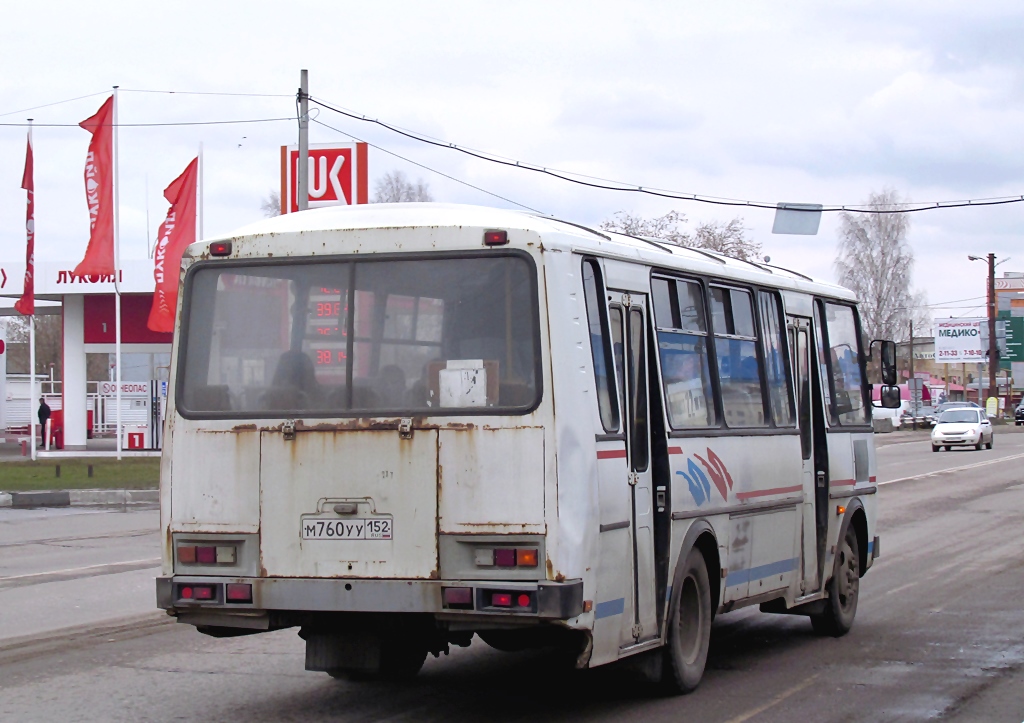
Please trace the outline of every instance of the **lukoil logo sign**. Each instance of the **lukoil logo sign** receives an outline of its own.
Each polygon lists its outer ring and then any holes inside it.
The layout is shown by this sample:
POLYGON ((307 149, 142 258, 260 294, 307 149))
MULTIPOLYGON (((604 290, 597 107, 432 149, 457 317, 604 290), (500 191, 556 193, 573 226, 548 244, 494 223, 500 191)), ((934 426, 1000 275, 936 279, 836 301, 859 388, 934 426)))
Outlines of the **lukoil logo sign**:
MULTIPOLYGON (((310 208, 334 205, 367 204, 368 197, 367 143, 349 143, 345 144, 314 144, 309 147, 307 172, 308 176, 307 194, 310 208)), ((297 212, 298 146, 281 147, 282 213, 297 212)))

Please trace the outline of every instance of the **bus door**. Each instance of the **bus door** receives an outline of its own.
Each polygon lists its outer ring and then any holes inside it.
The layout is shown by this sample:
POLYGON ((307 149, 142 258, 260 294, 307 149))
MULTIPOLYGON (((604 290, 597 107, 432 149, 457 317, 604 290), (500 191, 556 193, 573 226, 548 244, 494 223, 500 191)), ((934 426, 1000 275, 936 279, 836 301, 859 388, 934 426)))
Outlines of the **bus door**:
POLYGON ((821 518, 827 521, 828 494, 825 477, 820 473, 827 469, 827 465, 816 452, 825 445, 821 408, 812 402, 815 397, 814 388, 819 382, 814 374, 811 359, 812 350, 811 319, 804 317, 788 316, 789 346, 795 386, 802 459, 801 479, 804 492, 804 501, 802 513, 801 594, 810 594, 820 589, 821 583, 819 572, 823 557, 823 542, 826 529, 820 523, 821 518), (822 500, 819 485, 824 493, 822 500))
POLYGON ((621 295, 621 312, 610 314, 612 320, 622 318, 625 327, 612 330, 613 340, 622 339, 621 352, 615 354, 618 374, 625 396, 627 451, 628 460, 627 477, 623 482, 630 487, 632 558, 633 562, 632 597, 632 616, 624 616, 622 632, 623 647, 657 637, 655 557, 653 526, 653 484, 652 480, 647 345, 646 296, 626 293, 621 295))

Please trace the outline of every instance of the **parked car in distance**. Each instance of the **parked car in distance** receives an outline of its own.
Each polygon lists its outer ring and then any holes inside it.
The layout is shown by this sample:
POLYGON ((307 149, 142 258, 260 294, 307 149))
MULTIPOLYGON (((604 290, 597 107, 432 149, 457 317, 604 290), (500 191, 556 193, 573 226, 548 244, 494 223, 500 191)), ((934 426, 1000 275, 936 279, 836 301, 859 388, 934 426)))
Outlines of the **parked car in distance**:
POLYGON ((940 414, 948 409, 959 408, 971 408, 980 409, 981 407, 977 403, 969 401, 948 401, 940 404, 935 408, 936 412, 940 414))
POLYGON ((1024 400, 1016 407, 1014 415, 1015 419, 1015 425, 1018 426, 1024 425, 1024 400))
POLYGON ((927 428, 933 426, 938 415, 935 409, 929 405, 919 405, 915 416, 912 408, 907 408, 903 410, 900 416, 900 426, 904 427, 915 424, 919 427, 927 428))
POLYGON ((992 450, 994 433, 992 425, 984 411, 979 408, 961 407, 949 409, 941 413, 931 433, 932 452, 937 452, 943 447, 947 452, 954 446, 974 446, 976 450, 980 450, 985 446, 992 450))

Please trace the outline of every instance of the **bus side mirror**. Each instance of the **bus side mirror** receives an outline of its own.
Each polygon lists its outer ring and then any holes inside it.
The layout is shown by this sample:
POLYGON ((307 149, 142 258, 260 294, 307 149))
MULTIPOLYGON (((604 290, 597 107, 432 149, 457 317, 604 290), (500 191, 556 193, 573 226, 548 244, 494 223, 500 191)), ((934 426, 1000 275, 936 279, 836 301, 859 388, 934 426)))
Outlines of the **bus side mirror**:
POLYGON ((896 354, 896 347, 895 342, 886 340, 875 340, 871 342, 872 353, 874 350, 874 345, 879 345, 880 362, 882 381, 883 385, 890 386, 896 385, 897 381, 896 354))
POLYGON ((898 409, 901 405, 901 393, 899 387, 894 385, 882 385, 880 391, 880 400, 882 408, 891 409, 898 409))

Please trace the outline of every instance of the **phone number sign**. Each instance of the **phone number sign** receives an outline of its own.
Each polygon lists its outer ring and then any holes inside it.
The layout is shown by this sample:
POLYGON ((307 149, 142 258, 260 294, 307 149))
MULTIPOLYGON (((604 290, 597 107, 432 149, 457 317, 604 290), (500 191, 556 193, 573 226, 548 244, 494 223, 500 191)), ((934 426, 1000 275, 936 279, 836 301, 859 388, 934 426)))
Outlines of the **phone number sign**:
POLYGON ((983 348, 983 336, 982 325, 988 323, 986 318, 935 319, 935 361, 941 363, 954 363, 985 362, 987 350, 983 348))

